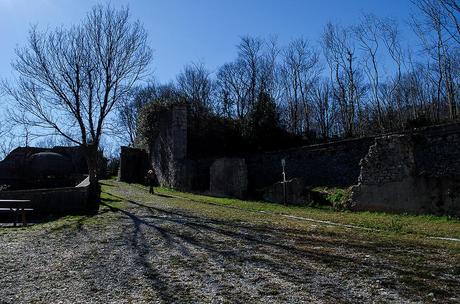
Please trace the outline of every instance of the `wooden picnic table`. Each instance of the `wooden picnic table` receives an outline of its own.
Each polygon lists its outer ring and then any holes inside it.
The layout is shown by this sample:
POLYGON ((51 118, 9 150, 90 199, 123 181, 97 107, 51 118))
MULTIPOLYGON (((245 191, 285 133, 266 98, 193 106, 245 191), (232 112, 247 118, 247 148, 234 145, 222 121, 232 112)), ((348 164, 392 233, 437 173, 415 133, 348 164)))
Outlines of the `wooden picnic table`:
POLYGON ((31 200, 27 200, 7 199, 0 199, 0 212, 14 212, 16 216, 15 217, 14 226, 16 226, 18 221, 19 213, 21 213, 22 220, 23 226, 26 226, 27 224, 26 216, 26 212, 34 210, 31 203, 32 203, 31 200))

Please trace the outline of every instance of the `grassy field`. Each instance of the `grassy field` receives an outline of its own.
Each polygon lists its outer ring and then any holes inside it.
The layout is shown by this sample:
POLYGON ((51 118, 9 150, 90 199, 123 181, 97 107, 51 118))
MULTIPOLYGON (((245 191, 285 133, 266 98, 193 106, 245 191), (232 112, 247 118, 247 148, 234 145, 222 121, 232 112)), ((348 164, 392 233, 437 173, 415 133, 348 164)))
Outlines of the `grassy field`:
MULTIPOLYGON (((287 206, 267 202, 249 201, 227 198, 220 198, 188 193, 184 193, 164 188, 156 188, 156 192, 162 194, 181 198, 196 202, 243 209, 250 211, 267 212, 286 215, 302 217, 322 221, 327 221, 388 232, 398 234, 410 234, 419 237, 441 237, 456 238, 460 239, 460 220, 452 217, 444 216, 422 215, 402 215, 377 212, 361 212, 337 211, 329 207, 309 207, 287 206)), ((135 187, 146 189, 143 185, 135 185, 135 187)))

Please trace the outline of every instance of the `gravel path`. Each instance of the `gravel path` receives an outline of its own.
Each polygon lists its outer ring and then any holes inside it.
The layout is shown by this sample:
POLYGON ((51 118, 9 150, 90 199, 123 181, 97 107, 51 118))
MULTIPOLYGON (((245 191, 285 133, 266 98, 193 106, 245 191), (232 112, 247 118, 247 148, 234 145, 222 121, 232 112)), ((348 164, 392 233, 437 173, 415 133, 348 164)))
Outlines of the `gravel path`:
MULTIPOLYGON (((311 224, 311 230, 273 226, 269 216, 254 221, 213 217, 177 207, 178 203, 167 197, 156 196, 131 201, 118 208, 103 208, 98 216, 90 217, 73 217, 22 229, 0 228, 0 303, 333 303, 415 303, 419 302, 460 303, 458 256, 439 248, 410 246, 404 247, 391 241, 378 243, 359 237, 347 239, 331 230, 318 230, 311 224)), ((142 197, 141 190, 113 188, 109 191, 120 197, 142 197)))

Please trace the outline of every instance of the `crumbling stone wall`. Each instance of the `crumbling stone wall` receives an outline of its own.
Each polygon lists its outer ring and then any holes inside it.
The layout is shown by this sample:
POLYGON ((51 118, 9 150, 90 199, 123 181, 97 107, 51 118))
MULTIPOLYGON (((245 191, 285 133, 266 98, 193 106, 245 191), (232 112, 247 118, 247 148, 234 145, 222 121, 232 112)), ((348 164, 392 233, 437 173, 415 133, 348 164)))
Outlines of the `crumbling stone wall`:
POLYGON ((145 150, 123 146, 122 145, 120 153, 120 162, 118 174, 118 180, 121 181, 131 183, 143 183, 147 172, 149 168, 148 154, 145 150))
POLYGON ((460 215, 460 125, 455 124, 446 126, 434 127, 419 130, 413 133, 385 136, 376 139, 365 158, 360 163, 361 167, 358 185, 353 188, 352 203, 355 210, 420 213, 426 213, 460 215))

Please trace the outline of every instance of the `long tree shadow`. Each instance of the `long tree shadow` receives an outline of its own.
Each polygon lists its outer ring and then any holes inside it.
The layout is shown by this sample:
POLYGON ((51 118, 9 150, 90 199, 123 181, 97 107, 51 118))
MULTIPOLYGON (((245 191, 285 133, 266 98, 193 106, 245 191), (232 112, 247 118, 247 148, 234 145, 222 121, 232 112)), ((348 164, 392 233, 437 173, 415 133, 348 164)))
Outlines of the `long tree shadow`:
MULTIPOLYGON (((139 253, 139 258, 150 279, 155 286, 162 286, 161 296, 167 298, 174 296, 174 292, 170 288, 167 277, 157 272, 150 264, 146 258, 154 249, 149 244, 140 227, 144 226, 157 231, 169 248, 178 250, 183 256, 193 259, 189 247, 197 248, 206 253, 209 258, 225 267, 225 262, 232 261, 249 263, 273 273, 294 284, 302 283, 307 276, 317 271, 309 266, 309 262, 316 264, 335 271, 342 269, 352 269, 356 266, 376 274, 385 270, 408 276, 420 276, 417 271, 382 261, 378 263, 362 260, 357 261, 355 257, 347 256, 344 251, 372 253, 376 249, 375 245, 371 246, 331 237, 331 240, 319 239, 313 235, 307 236, 303 231, 265 228, 237 222, 204 218, 176 211, 167 210, 118 197, 135 206, 141 208, 143 214, 136 214, 125 209, 114 208, 127 216, 133 223, 135 228, 130 241, 139 253), (293 235, 305 245, 301 248, 285 242, 286 233, 293 235), (326 246, 330 248, 347 247, 335 254, 331 250, 319 251, 311 248, 326 246), (225 242, 217 240, 218 236, 225 238, 225 242)), ((425 288, 432 288, 427 282, 425 288)))

